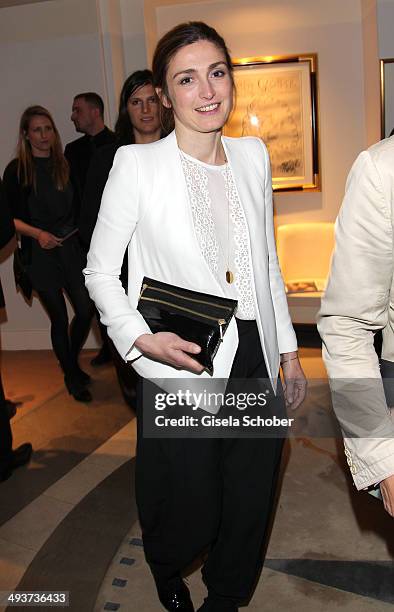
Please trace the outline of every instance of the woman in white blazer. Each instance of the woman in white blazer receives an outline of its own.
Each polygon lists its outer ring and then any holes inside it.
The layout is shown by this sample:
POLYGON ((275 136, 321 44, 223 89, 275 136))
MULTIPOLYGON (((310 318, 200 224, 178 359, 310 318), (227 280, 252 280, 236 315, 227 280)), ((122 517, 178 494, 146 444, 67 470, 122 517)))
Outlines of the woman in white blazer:
MULTIPOLYGON (((265 144, 254 138, 226 139, 220 134, 232 108, 234 88, 231 60, 224 41, 213 28, 197 21, 175 27, 158 42, 153 61, 154 83, 164 106, 173 110, 176 129, 166 139, 147 145, 131 145, 118 149, 103 197, 85 271, 87 287, 119 352, 144 378, 204 380, 212 378, 193 357, 201 348, 169 332, 153 333, 136 308, 144 276, 195 291, 238 299, 236 319, 232 319, 214 360, 214 377, 219 378, 269 378, 275 391, 281 361, 287 403, 295 409, 304 398, 306 383, 297 355, 296 339, 288 313, 286 297, 275 251, 270 166, 265 144), (129 262, 128 295, 124 291, 119 280, 120 267, 127 247, 129 262)), ((189 439, 155 439, 142 436, 142 399, 137 406, 138 428, 136 491, 146 557, 156 582, 159 597, 166 610, 194 611, 188 590, 180 574, 206 548, 209 553, 202 572, 209 595, 199 610, 233 612, 250 597, 262 564, 266 529, 271 511, 283 439, 189 439)))

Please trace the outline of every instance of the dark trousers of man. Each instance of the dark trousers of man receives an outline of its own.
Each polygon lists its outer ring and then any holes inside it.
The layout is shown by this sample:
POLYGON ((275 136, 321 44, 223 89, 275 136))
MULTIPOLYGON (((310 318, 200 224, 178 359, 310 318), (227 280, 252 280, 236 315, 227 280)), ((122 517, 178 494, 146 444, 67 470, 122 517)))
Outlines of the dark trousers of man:
MULTIPOLYGON (((250 598, 263 562, 265 543, 278 475, 283 438, 269 438, 151 439, 143 437, 141 418, 142 404, 139 398, 137 413, 139 417, 136 474, 136 491, 146 559, 158 585, 182 571, 207 548, 209 553, 202 572, 210 595, 222 602, 224 610, 226 602, 238 605, 250 598)), ((268 378, 255 321, 238 321, 239 345, 229 378, 268 378)))
POLYGON ((7 469, 12 459, 12 436, 8 412, 6 406, 4 391, 0 374, 0 475, 7 469))

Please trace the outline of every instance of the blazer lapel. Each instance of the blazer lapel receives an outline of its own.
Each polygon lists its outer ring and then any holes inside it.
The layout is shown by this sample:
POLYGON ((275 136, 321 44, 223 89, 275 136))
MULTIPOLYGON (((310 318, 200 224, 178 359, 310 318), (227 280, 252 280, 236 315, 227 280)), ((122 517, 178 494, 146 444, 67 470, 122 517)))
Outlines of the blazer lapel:
MULTIPOLYGON (((254 190, 255 185, 250 182, 251 174, 248 162, 239 147, 232 147, 229 139, 222 137, 222 142, 230 168, 231 168, 234 180, 241 205, 244 212, 249 232, 250 239, 251 229, 259 226, 261 223, 258 218, 258 210, 255 205, 256 199, 256 194, 254 190), (245 171, 245 166, 248 170, 247 174, 245 171)), ((256 187, 258 183, 258 178, 256 174, 256 187)))
MULTIPOLYGON (((278 352, 275 325, 268 323, 276 320, 270 290, 265 285, 265 281, 269 282, 268 259, 265 220, 265 210, 264 191, 261 179, 251 166, 251 162, 244 155, 244 149, 238 146, 232 146, 232 139, 222 137, 223 146, 231 169, 246 222, 252 276, 253 290, 255 296, 256 314, 257 323, 261 331, 260 335, 264 353, 267 358, 269 372, 275 372, 278 359, 278 352), (260 317, 263 312, 265 317, 260 317)), ((276 379, 272 379, 272 383, 276 388, 276 379)))

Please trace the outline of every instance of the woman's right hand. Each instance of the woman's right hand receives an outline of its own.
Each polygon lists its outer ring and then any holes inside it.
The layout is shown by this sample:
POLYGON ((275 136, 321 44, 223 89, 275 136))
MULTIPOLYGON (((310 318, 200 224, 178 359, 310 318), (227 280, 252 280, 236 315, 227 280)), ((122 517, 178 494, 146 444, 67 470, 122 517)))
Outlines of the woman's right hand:
POLYGON ((144 334, 138 337, 133 345, 146 356, 152 359, 160 361, 177 368, 190 370, 192 373, 200 374, 205 368, 189 355, 192 354, 197 354, 202 350, 197 344, 184 340, 177 335, 171 332, 159 332, 152 334, 144 334))
POLYGON ((38 234, 37 239, 42 249, 52 249, 56 247, 61 246, 62 242, 62 239, 42 229, 38 234))

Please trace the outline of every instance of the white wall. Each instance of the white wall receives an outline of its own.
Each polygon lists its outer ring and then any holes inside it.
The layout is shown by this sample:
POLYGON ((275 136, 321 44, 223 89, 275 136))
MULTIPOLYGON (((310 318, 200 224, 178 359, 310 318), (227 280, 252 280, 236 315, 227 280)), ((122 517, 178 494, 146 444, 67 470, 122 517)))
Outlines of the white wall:
MULTIPOLYGON (((394 0, 377 0, 378 29, 379 37, 379 57, 382 59, 394 59, 394 0)), ((386 136, 388 136, 394 127, 394 63, 387 63, 385 70, 386 76, 385 80, 386 116, 386 136)))
POLYGON ((380 110, 381 102, 379 48, 377 18, 377 0, 361 0, 362 14, 363 50, 364 84, 365 119, 366 133, 366 143, 368 147, 381 139, 381 115, 380 110))
MULTIPOLYGON (((69 117, 74 94, 81 91, 92 90, 105 96, 99 36, 95 0, 51 0, 53 1, 0 9, 0 69, 2 88, 0 99, 1 136, 0 145, 0 170, 1 174, 14 153, 19 119, 22 112, 28 105, 38 103, 48 107, 52 113, 65 143, 78 136, 69 117)), ((20 295, 16 294, 11 267, 12 262, 10 258, 0 265, 0 271, 7 304, 8 321, 1 326, 2 348, 50 348, 48 318, 35 298, 32 307, 27 306, 20 295)))
POLYGON ((0 9, 0 70, 3 86, 0 101, 0 114, 2 125, 2 138, 0 144, 0 167, 4 168, 14 151, 17 135, 17 126, 21 112, 30 104, 38 103, 50 108, 65 143, 77 136, 70 120, 71 105, 74 94, 80 91, 92 90, 104 95, 95 0, 54 0, 47 2, 0 9))
POLYGON ((125 74, 128 75, 137 70, 144 69, 148 67, 144 27, 144 4, 143 0, 120 0, 122 22, 125 74))
POLYGON ((179 22, 190 20, 203 20, 212 25, 224 36, 234 58, 261 55, 282 55, 314 52, 318 54, 320 117, 320 139, 322 182, 322 193, 284 193, 275 195, 277 224, 309 220, 331 221, 335 219, 342 199, 346 176, 355 157, 366 145, 363 63, 363 48, 360 0, 213 0, 182 2, 163 0, 147 0, 147 14, 156 19, 156 24, 149 24, 150 54, 152 50, 152 36, 159 36, 179 22))
POLYGON ((379 55, 381 59, 386 58, 394 58, 394 0, 377 0, 378 31, 379 43, 379 55))

